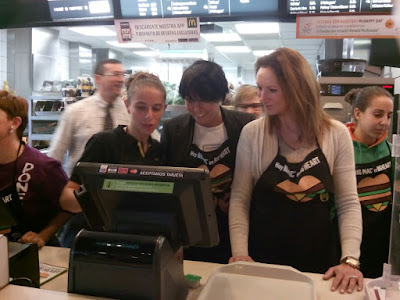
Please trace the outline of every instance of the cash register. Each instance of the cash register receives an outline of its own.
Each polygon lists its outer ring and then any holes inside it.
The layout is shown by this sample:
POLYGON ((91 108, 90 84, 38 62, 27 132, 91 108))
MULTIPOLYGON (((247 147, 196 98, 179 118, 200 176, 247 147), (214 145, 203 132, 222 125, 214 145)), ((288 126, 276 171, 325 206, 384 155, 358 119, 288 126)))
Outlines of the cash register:
POLYGON ((71 249, 68 282, 68 292, 119 299, 144 299, 175 300, 186 299, 188 291, 183 271, 183 246, 210 247, 218 245, 219 241, 217 224, 208 171, 195 168, 162 167, 150 166, 92 163, 79 162, 76 169, 82 183, 80 191, 75 193, 89 226, 90 230, 82 230, 76 237, 71 249))

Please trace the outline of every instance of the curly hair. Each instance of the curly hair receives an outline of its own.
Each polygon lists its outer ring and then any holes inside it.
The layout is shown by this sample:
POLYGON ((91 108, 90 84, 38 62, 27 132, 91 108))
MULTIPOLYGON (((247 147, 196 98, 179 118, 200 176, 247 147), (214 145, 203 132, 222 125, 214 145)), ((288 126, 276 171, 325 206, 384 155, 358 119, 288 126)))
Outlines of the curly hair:
POLYGON ((21 140, 23 136, 23 133, 27 125, 28 121, 28 104, 27 100, 23 98, 10 93, 9 92, 0 90, 0 109, 4 111, 7 115, 10 120, 16 117, 20 117, 22 121, 21 120, 21 125, 17 128, 16 132, 19 139, 21 140))

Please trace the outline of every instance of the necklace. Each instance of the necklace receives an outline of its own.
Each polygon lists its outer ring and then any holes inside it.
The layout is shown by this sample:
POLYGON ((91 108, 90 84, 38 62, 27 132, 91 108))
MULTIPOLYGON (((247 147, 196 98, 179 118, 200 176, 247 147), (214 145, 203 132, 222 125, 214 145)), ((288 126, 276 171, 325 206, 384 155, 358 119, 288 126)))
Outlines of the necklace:
POLYGON ((289 143, 288 141, 282 133, 280 127, 278 130, 278 138, 287 146, 293 151, 302 149, 306 147, 307 146, 303 144, 305 143, 298 137, 296 138, 295 142, 291 142, 289 143))

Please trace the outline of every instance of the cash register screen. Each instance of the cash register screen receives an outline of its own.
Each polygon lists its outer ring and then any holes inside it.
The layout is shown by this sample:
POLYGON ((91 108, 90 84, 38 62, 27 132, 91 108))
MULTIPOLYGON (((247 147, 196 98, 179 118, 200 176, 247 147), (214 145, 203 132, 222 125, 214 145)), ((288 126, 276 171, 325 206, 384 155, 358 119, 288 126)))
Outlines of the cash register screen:
POLYGON ((77 172, 82 182, 82 188, 88 192, 81 197, 77 197, 86 218, 92 230, 102 230, 111 232, 126 233, 142 235, 164 235, 171 241, 177 241, 186 246, 213 247, 219 243, 219 239, 214 205, 210 185, 208 171, 196 168, 159 167, 153 166, 108 164, 79 162, 76 167, 77 172))

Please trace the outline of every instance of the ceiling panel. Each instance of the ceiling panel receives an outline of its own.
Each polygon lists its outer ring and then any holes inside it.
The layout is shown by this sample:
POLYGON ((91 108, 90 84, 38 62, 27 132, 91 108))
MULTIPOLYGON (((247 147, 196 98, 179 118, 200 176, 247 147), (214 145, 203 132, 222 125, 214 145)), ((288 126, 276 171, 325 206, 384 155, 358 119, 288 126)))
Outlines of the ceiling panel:
MULTIPOLYGON (((245 45, 252 50, 270 50, 283 46, 292 48, 297 50, 304 55, 313 68, 318 55, 324 55, 324 39, 296 39, 296 35, 295 31, 296 23, 279 23, 280 30, 279 34, 245 35, 240 35, 243 41, 231 43, 208 42, 203 37, 199 43, 172 44, 153 44, 147 45, 149 49, 139 49, 142 50, 154 50, 158 51, 169 50, 201 50, 206 49, 210 58, 218 63, 226 69, 235 69, 239 68, 253 72, 256 59, 252 52, 243 54, 221 53, 215 49, 216 46, 225 45, 245 45)), ((133 53, 133 49, 115 47, 106 43, 106 41, 117 40, 117 36, 111 37, 92 37, 79 34, 69 30, 67 27, 53 27, 60 31, 60 38, 69 41, 82 43, 93 48, 109 48, 122 53, 127 57, 131 58, 138 61, 144 60, 148 61, 150 58, 144 58, 133 53)), ((237 32, 234 25, 242 22, 218 22, 214 24, 222 27, 224 33, 237 32)), ((175 63, 190 64, 192 60, 184 59, 171 59, 170 62, 175 63)), ((114 31, 114 26, 104 26, 114 31)))

